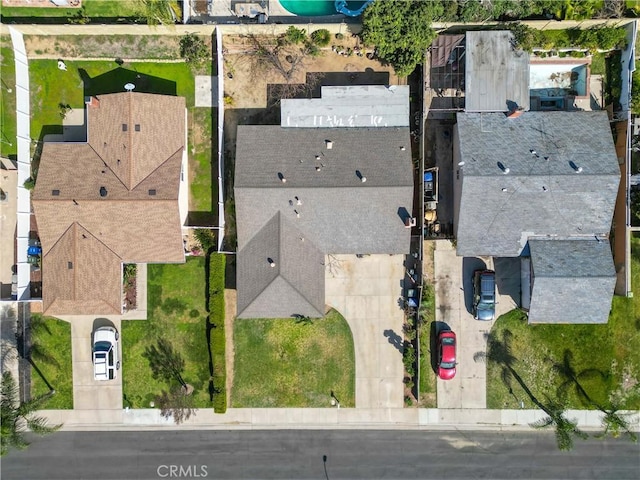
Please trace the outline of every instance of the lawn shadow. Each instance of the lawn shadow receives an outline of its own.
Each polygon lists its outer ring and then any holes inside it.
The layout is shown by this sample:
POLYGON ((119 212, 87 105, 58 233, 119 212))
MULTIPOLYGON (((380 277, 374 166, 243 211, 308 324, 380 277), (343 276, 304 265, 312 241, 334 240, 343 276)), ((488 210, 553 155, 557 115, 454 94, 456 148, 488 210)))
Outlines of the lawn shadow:
POLYGON ((135 88, 135 92, 167 95, 176 96, 177 93, 176 82, 142 73, 135 70, 130 70, 122 67, 118 67, 110 71, 92 78, 85 69, 79 68, 78 71, 84 85, 84 97, 105 94, 126 92, 125 85, 129 83, 133 84, 135 88))

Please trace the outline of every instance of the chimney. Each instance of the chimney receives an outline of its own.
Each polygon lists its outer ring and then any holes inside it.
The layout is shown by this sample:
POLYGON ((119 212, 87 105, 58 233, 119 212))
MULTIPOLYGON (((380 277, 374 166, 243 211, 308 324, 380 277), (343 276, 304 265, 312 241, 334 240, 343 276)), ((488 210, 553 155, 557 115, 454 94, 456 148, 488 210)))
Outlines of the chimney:
POLYGON ((99 99, 95 96, 88 96, 86 97, 85 98, 85 103, 88 107, 99 108, 100 104, 100 103, 99 99))

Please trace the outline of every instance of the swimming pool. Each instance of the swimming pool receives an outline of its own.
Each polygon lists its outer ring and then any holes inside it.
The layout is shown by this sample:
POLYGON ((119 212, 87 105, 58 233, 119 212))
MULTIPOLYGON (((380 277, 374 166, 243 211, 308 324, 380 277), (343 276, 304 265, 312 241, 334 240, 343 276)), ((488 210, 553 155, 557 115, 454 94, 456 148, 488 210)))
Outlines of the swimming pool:
MULTIPOLYGON (((316 16, 337 15, 338 13, 335 6, 335 0, 278 0, 284 9, 298 16, 316 16)), ((348 1, 347 5, 350 10, 357 11, 369 1, 348 1)))

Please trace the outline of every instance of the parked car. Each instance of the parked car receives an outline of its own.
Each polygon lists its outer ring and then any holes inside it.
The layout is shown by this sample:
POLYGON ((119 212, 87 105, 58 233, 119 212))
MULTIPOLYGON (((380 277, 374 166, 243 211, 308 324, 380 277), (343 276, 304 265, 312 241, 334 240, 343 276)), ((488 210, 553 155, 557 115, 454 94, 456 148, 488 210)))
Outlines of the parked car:
POLYGON ((474 272, 473 285, 473 308, 474 318, 478 320, 490 321, 495 319, 495 305, 496 301, 495 288, 495 272, 491 270, 477 270, 474 272))
POLYGON ((444 330, 439 333, 438 338, 438 377, 444 380, 449 380, 455 377, 456 371, 456 336, 454 332, 449 330, 444 330))
POLYGON ((95 330, 93 337, 93 348, 94 380, 111 380, 117 378, 117 371, 120 367, 118 343, 119 335, 116 329, 108 326, 104 326, 95 330))

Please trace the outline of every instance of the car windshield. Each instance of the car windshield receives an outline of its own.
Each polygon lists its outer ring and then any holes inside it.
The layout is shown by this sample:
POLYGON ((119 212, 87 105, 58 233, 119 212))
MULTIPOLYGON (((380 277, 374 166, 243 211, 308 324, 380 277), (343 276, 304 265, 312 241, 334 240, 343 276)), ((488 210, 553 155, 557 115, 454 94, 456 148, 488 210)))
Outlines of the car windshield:
POLYGON ((111 343, 106 341, 100 341, 95 343, 94 347, 94 351, 99 352, 97 351, 107 352, 111 347, 111 343))
POLYGON ((455 363, 453 362, 442 362, 440 365, 441 368, 446 369, 451 369, 455 367, 455 363))
POLYGON ((448 337, 444 337, 441 341, 443 345, 454 345, 455 343, 455 339, 448 337))

